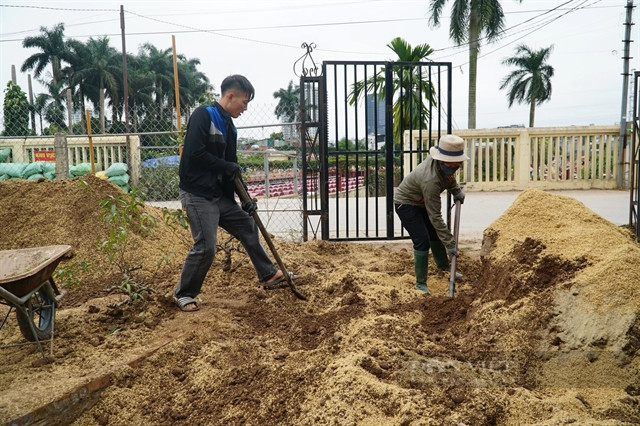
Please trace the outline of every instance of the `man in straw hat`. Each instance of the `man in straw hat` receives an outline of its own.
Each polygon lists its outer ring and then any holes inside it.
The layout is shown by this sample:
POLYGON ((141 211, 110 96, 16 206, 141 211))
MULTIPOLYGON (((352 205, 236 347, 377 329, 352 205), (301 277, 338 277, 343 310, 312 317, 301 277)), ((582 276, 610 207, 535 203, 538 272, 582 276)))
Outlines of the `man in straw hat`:
POLYGON ((415 288, 429 294, 427 283, 429 248, 433 253, 435 261, 439 269, 449 270, 449 256, 457 255, 455 240, 442 216, 441 209, 441 193, 448 189, 453 195, 454 201, 464 202, 465 194, 458 184, 454 175, 464 161, 469 159, 464 152, 465 141, 456 135, 445 135, 440 138, 438 145, 431 148, 428 157, 415 168, 400 184, 395 191, 394 196, 395 210, 413 243, 416 280, 415 288))

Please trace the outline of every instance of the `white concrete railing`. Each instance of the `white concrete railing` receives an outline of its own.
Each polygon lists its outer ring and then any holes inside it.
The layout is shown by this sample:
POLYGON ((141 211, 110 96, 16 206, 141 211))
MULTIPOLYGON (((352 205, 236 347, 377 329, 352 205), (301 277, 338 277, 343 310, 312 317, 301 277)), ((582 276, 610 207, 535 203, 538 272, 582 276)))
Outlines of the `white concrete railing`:
MULTIPOLYGON (((458 180, 464 182, 468 190, 483 190, 492 191, 522 190, 533 187, 543 189, 617 189, 617 176, 625 171, 619 157, 619 126, 576 126, 572 127, 533 128, 510 128, 467 130, 460 130, 452 132, 466 140, 466 152, 470 159, 464 163, 458 180)), ((417 164, 418 154, 414 152, 423 147, 436 144, 436 139, 428 144, 428 133, 424 131, 421 141, 419 131, 404 131, 404 150, 413 152, 404 154, 405 176, 417 164)))
MULTIPOLYGON (((112 163, 127 163, 126 144, 126 136, 117 134, 107 135, 91 136, 94 153, 95 171, 105 171, 112 163)), ((12 161, 29 163, 37 161, 37 153, 46 153, 50 156, 54 151, 54 136, 45 137, 0 138, 0 149, 11 148, 12 161)), ((85 135, 78 136, 72 135, 65 135, 67 140, 67 148, 69 165, 76 165, 90 162, 89 138, 85 135)), ((138 182, 140 166, 140 137, 136 135, 129 135, 133 164, 129 168, 129 173, 132 182, 138 182)))
MULTIPOLYGON (((458 130, 453 132, 466 140, 466 152, 471 160, 465 162, 458 181, 465 182, 466 189, 480 191, 521 190, 533 187, 541 189, 616 189, 618 174, 626 172, 627 163, 622 164, 619 158, 619 126, 576 126, 571 127, 458 130)), ((125 135, 93 135, 94 157, 97 171, 106 169, 115 162, 127 162, 125 135)), ((0 148, 12 148, 12 162, 34 162, 36 151, 53 151, 54 137, 27 137, 23 138, 0 138, 0 148)), ((412 151, 404 155, 404 173, 408 173, 428 151, 428 132, 410 131, 405 131, 404 138, 405 151, 412 151)), ((88 136, 66 135, 70 165, 88 162, 90 157, 88 136)), ((138 182, 140 170, 140 136, 130 135, 133 163, 128 169, 132 182, 138 182)), ((431 145, 438 142, 432 139, 431 145)))

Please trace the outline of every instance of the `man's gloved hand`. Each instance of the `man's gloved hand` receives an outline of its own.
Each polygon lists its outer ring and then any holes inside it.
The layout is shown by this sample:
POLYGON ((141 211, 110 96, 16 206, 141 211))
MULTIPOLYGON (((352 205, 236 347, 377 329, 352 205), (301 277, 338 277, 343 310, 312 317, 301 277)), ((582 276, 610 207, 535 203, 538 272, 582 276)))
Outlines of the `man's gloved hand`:
POLYGON ((463 190, 461 189, 457 194, 453 196, 453 200, 455 204, 456 201, 460 201, 460 204, 464 204, 465 196, 465 194, 463 190))
POLYGON ((244 201, 241 205, 242 209, 250 215, 257 211, 257 200, 255 199, 251 199, 244 201))
POLYGON ((226 162, 225 166, 224 167, 224 171, 225 175, 229 176, 232 180, 236 178, 237 177, 241 176, 241 171, 240 167, 237 163, 233 162, 226 162))
POLYGON ((452 247, 447 249, 447 252, 450 258, 452 258, 454 256, 458 256, 458 252, 456 248, 454 247, 452 247))

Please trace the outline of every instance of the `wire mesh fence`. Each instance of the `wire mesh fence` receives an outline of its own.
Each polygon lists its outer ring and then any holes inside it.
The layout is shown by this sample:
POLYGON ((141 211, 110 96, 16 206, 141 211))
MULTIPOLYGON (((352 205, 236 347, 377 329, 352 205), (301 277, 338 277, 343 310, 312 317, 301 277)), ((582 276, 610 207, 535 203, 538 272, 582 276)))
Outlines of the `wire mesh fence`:
MULTIPOLYGON (((63 114, 44 113, 32 115, 29 109, 22 111, 27 120, 15 125, 16 120, 8 120, 7 112, 3 111, 1 126, 4 130, 0 139, 0 180, 17 179, 58 179, 62 177, 75 177, 90 173, 110 181, 127 191, 133 186, 140 190, 150 205, 180 209, 178 170, 182 135, 176 128, 177 118, 168 111, 152 113, 149 109, 132 108, 130 115, 129 133, 119 117, 112 115, 105 117, 98 113, 72 114, 65 118, 63 114), (68 163, 61 167, 55 159, 65 156, 68 163)), ((249 109, 235 121, 238 131, 238 157, 250 195, 258 200, 259 214, 271 233, 282 238, 300 240, 302 235, 301 162, 299 128, 297 123, 280 123, 274 115, 275 105, 250 105, 249 109)), ((186 111, 180 122, 186 122, 191 111, 186 111)))

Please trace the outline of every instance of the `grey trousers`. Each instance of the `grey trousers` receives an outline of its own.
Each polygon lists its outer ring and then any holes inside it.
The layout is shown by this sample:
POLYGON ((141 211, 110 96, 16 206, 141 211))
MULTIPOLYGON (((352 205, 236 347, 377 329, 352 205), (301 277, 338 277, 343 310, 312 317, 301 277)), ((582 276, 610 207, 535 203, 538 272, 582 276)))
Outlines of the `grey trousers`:
POLYGON ((218 225, 239 240, 245 249, 256 271, 259 281, 269 280, 278 270, 261 244, 257 225, 251 216, 246 213, 235 201, 222 196, 211 200, 180 190, 181 203, 188 216, 194 244, 187 254, 182 270, 179 282, 174 294, 177 298, 186 296, 194 298, 200 293, 203 282, 215 256, 217 240, 218 225))

